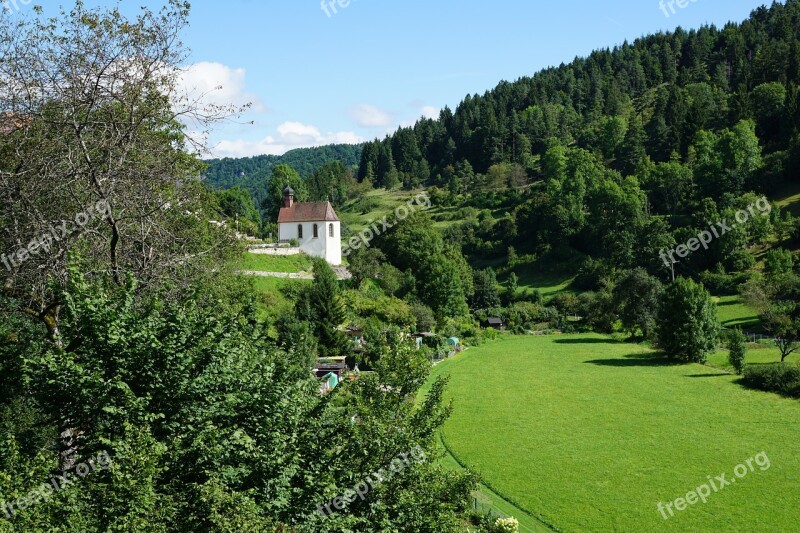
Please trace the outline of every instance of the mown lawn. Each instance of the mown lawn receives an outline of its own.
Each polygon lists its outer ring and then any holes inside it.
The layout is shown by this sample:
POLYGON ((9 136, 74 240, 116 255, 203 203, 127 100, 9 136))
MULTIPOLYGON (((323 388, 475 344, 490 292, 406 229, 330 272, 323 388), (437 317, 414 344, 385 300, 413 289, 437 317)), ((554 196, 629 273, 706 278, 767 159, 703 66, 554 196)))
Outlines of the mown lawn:
POLYGON ((544 337, 508 337, 468 351, 434 368, 433 376, 450 375, 448 394, 455 408, 441 434, 460 461, 481 473, 486 484, 511 502, 564 531, 796 531, 800 485, 800 402, 741 387, 736 376, 702 365, 672 365, 650 350, 594 334, 544 337), (757 468, 735 483, 666 521, 657 510, 657 503, 672 501, 724 472, 730 480, 737 465, 764 451, 772 463, 766 472, 757 468))
POLYGON ((302 254, 287 256, 276 256, 259 254, 245 253, 235 266, 236 270, 249 271, 285 273, 293 273, 297 272, 310 271, 312 267, 312 260, 309 256, 302 254))

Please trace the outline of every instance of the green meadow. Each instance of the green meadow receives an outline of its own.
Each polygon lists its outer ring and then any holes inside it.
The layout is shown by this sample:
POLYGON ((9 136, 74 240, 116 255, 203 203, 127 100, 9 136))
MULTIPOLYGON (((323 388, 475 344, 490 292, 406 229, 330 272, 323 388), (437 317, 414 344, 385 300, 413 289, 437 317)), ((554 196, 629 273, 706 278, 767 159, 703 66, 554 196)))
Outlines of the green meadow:
MULTIPOLYGON (((693 364, 675 365, 649 349, 598 335, 569 335, 544 337, 507 337, 464 353, 435 367, 432 377, 449 375, 448 398, 455 408, 441 435, 458 462, 480 473, 485 485, 530 516, 563 531, 788 531, 797 529, 797 494, 800 489, 800 402, 772 394, 745 389, 737 383, 738 377, 717 368, 693 364), (743 478, 665 521, 656 504, 671 502, 724 472, 730 480, 736 466, 764 451, 770 460, 769 469, 757 467, 743 478)), ((768 348, 762 352, 764 360, 774 357, 768 348)))

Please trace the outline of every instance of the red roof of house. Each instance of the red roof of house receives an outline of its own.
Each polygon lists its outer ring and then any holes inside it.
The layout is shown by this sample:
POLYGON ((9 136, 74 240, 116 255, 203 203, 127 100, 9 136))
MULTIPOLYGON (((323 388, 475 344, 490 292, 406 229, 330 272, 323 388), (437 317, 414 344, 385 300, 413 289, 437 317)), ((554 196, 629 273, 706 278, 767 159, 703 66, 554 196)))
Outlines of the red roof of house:
POLYGON ((330 222, 339 221, 339 220, 330 202, 324 201, 318 202, 296 203, 288 208, 281 208, 279 214, 278 223, 309 222, 317 222, 321 221, 330 222))

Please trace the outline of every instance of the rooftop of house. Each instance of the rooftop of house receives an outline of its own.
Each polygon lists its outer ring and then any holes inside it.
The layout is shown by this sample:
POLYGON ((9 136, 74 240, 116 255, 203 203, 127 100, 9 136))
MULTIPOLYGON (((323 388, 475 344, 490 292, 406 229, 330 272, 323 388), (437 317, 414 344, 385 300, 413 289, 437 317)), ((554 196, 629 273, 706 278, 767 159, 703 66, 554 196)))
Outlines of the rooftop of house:
POLYGON ((328 222, 337 222, 339 219, 329 201, 320 201, 318 202, 294 203, 289 207, 284 207, 280 209, 278 223, 311 222, 317 222, 321 221, 328 222))

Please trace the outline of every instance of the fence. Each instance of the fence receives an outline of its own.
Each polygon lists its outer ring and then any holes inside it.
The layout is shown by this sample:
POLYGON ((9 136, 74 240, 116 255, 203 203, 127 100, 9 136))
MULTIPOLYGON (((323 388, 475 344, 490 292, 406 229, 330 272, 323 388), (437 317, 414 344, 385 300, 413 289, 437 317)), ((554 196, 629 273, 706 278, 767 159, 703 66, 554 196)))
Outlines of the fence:
MULTIPOLYGON (((747 343, 758 344, 767 344, 774 343, 779 340, 779 339, 766 335, 760 333, 756 333, 745 330, 741 330, 747 339, 747 343)), ((731 331, 733 328, 727 328, 723 327, 722 329, 726 331, 731 331)))

